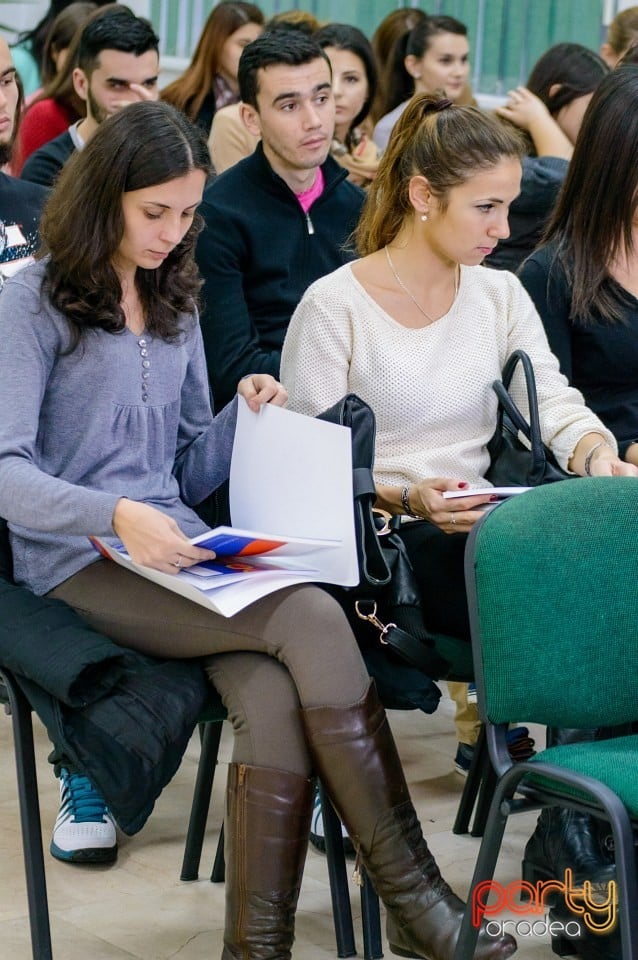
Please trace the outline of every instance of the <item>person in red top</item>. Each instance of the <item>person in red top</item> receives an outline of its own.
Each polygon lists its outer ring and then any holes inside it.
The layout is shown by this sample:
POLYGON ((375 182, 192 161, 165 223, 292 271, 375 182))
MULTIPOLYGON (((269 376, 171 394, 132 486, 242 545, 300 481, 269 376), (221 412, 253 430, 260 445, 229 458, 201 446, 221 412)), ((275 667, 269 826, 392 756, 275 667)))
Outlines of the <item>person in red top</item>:
POLYGON ((19 175, 26 159, 42 146, 66 131, 69 126, 85 115, 85 105, 75 91, 73 83, 73 70, 77 63, 77 53, 80 33, 89 18, 100 4, 93 2, 73 2, 59 13, 52 25, 46 41, 43 56, 47 70, 43 67, 43 87, 27 100, 26 109, 20 127, 12 167, 14 174, 19 175))

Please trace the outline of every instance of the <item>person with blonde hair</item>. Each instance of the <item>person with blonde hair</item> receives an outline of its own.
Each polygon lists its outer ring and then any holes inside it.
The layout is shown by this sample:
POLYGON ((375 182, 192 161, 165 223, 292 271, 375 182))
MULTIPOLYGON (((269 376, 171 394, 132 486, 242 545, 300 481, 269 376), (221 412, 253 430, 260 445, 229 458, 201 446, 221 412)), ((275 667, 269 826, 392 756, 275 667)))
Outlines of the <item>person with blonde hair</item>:
MULTIPOLYGON (((535 367, 542 436, 562 466, 577 475, 638 475, 638 468, 619 459, 615 437, 585 405, 581 394, 569 386, 549 348, 538 312, 515 275, 482 267, 482 260, 508 232, 507 213, 520 187, 522 146, 517 133, 483 111, 425 94, 414 96, 396 125, 369 192, 355 236, 360 257, 310 285, 291 320, 282 352, 281 375, 292 409, 313 416, 351 391, 369 403, 376 416, 375 475, 378 507, 405 520, 399 529, 421 588, 426 627, 470 641, 463 571, 466 537, 492 496, 471 491, 490 485, 484 480, 490 463, 487 445, 496 428, 497 400, 492 387, 513 350, 526 350, 535 367)), ((525 389, 516 381, 513 396, 526 409, 525 389)))
POLYGON ((601 46, 600 55, 610 68, 614 68, 627 51, 638 42, 638 4, 622 10, 616 15, 608 26, 606 39, 601 46))

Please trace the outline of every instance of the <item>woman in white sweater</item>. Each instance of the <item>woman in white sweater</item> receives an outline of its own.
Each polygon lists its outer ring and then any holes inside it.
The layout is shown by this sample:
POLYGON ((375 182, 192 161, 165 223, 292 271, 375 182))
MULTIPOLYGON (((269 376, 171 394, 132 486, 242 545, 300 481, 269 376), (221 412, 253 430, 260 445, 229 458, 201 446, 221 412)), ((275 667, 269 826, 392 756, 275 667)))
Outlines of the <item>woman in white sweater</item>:
MULTIPOLYGON (((443 492, 484 485, 489 461, 486 445, 495 430, 497 402, 492 387, 513 349, 521 348, 531 356, 536 373, 542 436, 564 467, 580 475, 638 474, 638 470, 618 458, 615 440, 561 374, 531 300, 515 276, 483 268, 480 261, 508 234, 507 212, 521 185, 521 148, 516 134, 473 107, 462 107, 426 94, 414 97, 397 124, 366 203, 356 238, 362 257, 311 285, 293 316, 283 350, 281 373, 291 408, 314 416, 348 392, 356 392, 373 407, 377 421, 375 474, 379 507, 426 522, 404 524, 401 531, 427 601, 425 616, 431 629, 469 638, 462 567, 465 538, 490 495, 444 499, 443 492)), ((526 405, 520 384, 520 405, 526 405)))

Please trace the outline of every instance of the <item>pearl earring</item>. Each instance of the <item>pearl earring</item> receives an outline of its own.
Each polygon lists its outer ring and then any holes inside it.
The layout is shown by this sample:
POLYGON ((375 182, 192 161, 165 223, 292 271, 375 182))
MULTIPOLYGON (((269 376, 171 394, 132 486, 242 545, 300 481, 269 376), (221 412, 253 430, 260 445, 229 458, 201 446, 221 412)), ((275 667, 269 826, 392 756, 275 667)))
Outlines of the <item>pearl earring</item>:
POLYGON ((422 222, 427 222, 428 218, 428 217, 426 213, 423 213, 420 218, 422 222))

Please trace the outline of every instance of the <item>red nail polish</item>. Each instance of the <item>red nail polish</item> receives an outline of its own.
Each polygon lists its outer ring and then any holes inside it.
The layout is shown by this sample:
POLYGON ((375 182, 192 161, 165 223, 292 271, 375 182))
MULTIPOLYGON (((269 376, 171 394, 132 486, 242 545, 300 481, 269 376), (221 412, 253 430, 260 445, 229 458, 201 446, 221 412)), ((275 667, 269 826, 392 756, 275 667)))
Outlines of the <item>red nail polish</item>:
POLYGON ((469 483, 467 482, 459 482, 458 485, 459 488, 462 489, 469 487, 469 483))

